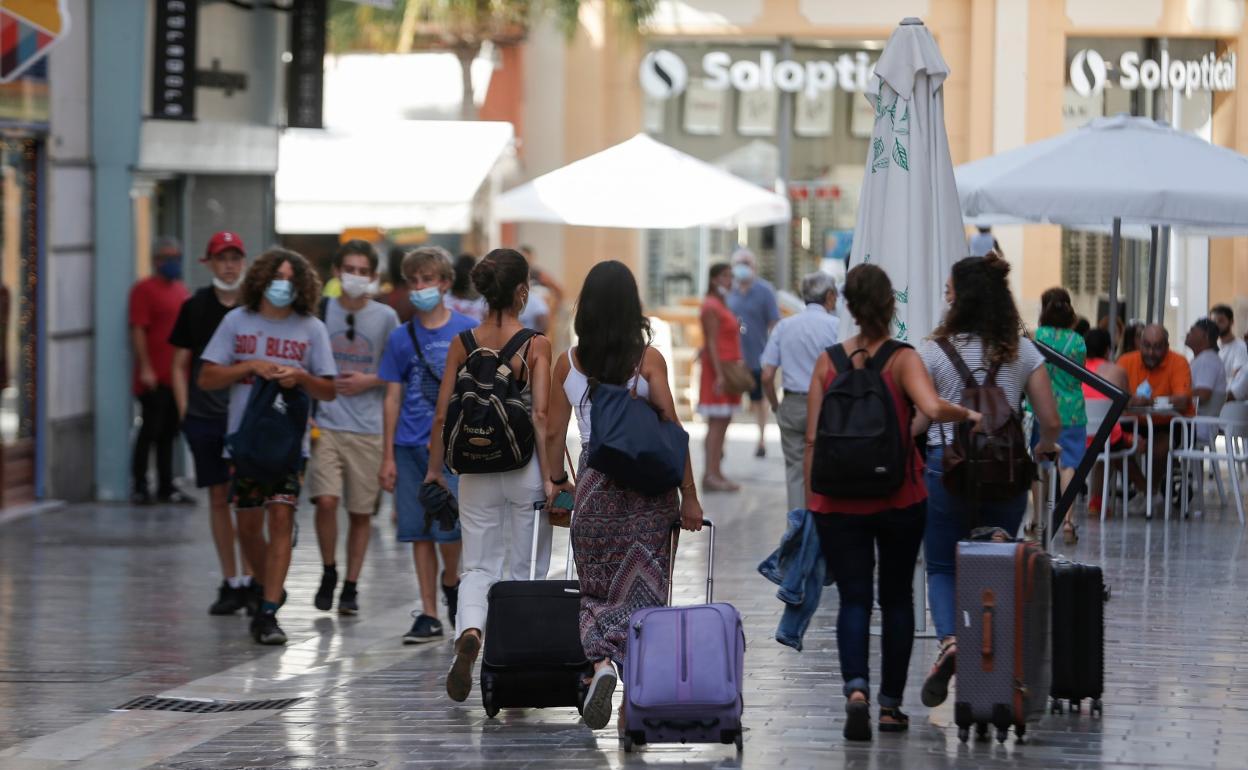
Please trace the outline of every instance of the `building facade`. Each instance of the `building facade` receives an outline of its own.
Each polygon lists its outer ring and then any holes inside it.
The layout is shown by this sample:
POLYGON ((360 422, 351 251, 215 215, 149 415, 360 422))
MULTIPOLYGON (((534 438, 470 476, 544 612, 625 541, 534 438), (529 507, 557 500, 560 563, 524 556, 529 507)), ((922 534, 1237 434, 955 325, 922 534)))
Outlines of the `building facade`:
MULTIPOLYGON (((917 15, 931 29, 952 71, 944 89, 946 124, 955 165, 1056 135, 1093 117, 1124 112, 1158 118, 1220 145, 1248 154, 1248 100, 1239 98, 1248 39, 1244 0, 880 0, 870 3, 832 3, 819 0, 686 0, 662 3, 640 36, 619 30, 609 12, 588 4, 576 36, 568 42, 552 31, 536 31, 526 51, 524 161, 529 178, 643 132, 765 185, 787 190, 795 208, 791 227, 711 235, 710 254, 722 258, 741 242, 760 252, 766 275, 791 289, 797 277, 845 251, 846 231, 852 231, 870 129, 863 91, 865 74, 901 18, 917 15), (1091 50, 1104 62, 1109 88, 1087 88, 1102 72, 1087 69, 1091 50), (1210 75, 1188 81, 1189 64, 1203 62, 1210 75)), ((612 257, 630 261, 640 274, 650 304, 666 304, 698 291, 698 233, 620 231, 521 225, 518 238, 537 243, 543 260, 563 264, 574 287, 596 260, 612 257)), ((1065 283, 1076 294, 1081 312, 1091 317, 1108 289, 1107 238, 1050 226, 997 227, 1026 319, 1034 323, 1042 290, 1065 283)), ((1248 239, 1175 239, 1171 249, 1167 321, 1174 333, 1205 313, 1212 302, 1230 302, 1248 317, 1248 239)), ((1143 316, 1145 247, 1129 244, 1119 287, 1133 317, 1143 316)))

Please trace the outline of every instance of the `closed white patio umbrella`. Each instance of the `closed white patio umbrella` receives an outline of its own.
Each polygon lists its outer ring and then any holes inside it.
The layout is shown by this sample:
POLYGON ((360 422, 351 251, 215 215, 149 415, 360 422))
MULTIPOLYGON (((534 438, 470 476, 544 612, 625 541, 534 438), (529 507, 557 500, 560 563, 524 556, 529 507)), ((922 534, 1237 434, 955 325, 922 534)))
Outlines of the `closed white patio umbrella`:
POLYGON ((757 226, 786 222, 791 217, 788 199, 659 142, 641 133, 628 140, 548 173, 500 195, 494 210, 499 221, 520 221, 617 228, 681 229, 696 227, 718 227, 757 226))
POLYGON ((923 339, 938 323, 943 310, 941 289, 954 262, 968 253, 944 120, 942 88, 950 72, 930 32, 919 19, 906 18, 892 34, 876 65, 872 92, 867 95, 875 107, 875 122, 866 167, 850 259, 851 265, 869 261, 886 269, 897 293, 897 316, 894 322, 894 338, 912 341, 923 339))

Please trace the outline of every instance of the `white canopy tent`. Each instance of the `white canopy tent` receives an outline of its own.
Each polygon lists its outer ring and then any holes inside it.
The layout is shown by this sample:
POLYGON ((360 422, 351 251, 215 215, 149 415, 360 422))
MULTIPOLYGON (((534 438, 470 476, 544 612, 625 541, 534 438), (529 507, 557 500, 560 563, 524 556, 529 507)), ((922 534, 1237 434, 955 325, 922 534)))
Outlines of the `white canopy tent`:
POLYGON ((337 233, 352 227, 398 228, 422 226, 430 232, 463 233, 471 230, 474 201, 486 180, 496 185, 500 161, 507 156, 513 140, 513 127, 507 122, 403 121, 372 129, 330 130, 288 130, 281 137, 276 185, 276 229, 281 234, 337 233))
POLYGON ((677 229, 704 227, 760 226, 789 221, 790 205, 786 198, 659 142, 641 133, 628 140, 548 173, 500 195, 495 210, 500 221, 524 221, 613 228, 677 229))
POLYGON ((1122 116, 1097 119, 1074 131, 958 167, 955 172, 963 212, 968 220, 980 224, 1032 222, 1057 224, 1080 229, 1110 228, 1114 237, 1111 267, 1110 324, 1116 323, 1118 267, 1122 227, 1151 229, 1148 314, 1151 319, 1159 282, 1157 270, 1158 226, 1169 226, 1185 235, 1211 237, 1248 234, 1248 158, 1147 118, 1122 116))

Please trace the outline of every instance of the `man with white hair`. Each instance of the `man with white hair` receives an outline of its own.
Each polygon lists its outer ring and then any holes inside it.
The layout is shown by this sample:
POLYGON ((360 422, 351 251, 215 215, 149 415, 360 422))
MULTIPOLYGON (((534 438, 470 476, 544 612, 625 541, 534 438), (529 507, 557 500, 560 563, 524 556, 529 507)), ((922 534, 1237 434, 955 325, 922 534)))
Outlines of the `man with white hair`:
POLYGON ((761 384, 761 357, 769 335, 780 317, 775 291, 771 284, 757 275, 757 259, 749 249, 739 248, 732 256, 732 267, 734 286, 727 299, 727 305, 741 322, 741 344, 744 361, 754 376, 755 388, 748 393, 759 430, 756 457, 765 457, 765 428, 767 420, 767 406, 763 399, 761 384))
POLYGON ((803 466, 807 417, 807 393, 817 359, 829 347, 839 342, 839 319, 834 315, 838 294, 833 277, 826 272, 818 271, 804 277, 801 284, 802 299, 806 304, 805 311, 778 322, 771 334, 761 358, 762 368, 761 384, 767 399, 777 414, 786 469, 786 484, 789 509, 806 507, 803 466), (775 384, 776 369, 781 369, 785 397, 783 401, 778 400, 775 384))

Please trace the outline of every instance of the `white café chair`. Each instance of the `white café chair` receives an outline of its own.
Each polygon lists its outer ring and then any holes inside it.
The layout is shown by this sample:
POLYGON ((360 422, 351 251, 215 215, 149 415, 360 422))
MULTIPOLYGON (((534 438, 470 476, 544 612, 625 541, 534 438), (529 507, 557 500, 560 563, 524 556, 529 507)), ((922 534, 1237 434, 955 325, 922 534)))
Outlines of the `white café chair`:
MULTIPOLYGON (((1218 463, 1226 462, 1240 524, 1245 522, 1244 502, 1240 482, 1240 465, 1248 462, 1248 402, 1226 402, 1219 411, 1219 416, 1178 417, 1172 421, 1170 435, 1171 446, 1167 463, 1167 478, 1172 478, 1174 461, 1180 462, 1181 492, 1181 514, 1187 515, 1190 499, 1190 467, 1195 463, 1197 470, 1198 490, 1203 501, 1203 470, 1205 461, 1210 461, 1216 478, 1218 475, 1218 463), (1225 435, 1224 452, 1217 449, 1216 436, 1219 430, 1225 435), (1208 427, 1211 433, 1203 439, 1198 435, 1200 426, 1208 427)), ((1166 492, 1165 519, 1169 520, 1172 495, 1166 492)))
MULTIPOLYGON (((1123 518, 1127 517, 1128 485, 1128 458, 1138 453, 1139 440, 1137 431, 1137 439, 1128 449, 1112 451, 1108 438, 1097 454, 1097 462, 1102 464, 1103 485, 1101 501, 1100 521, 1104 522, 1106 518, 1106 511, 1111 501, 1110 494, 1110 479, 1115 461, 1121 461, 1120 475, 1123 518)), ((1088 437, 1093 438, 1103 421, 1109 414, 1112 403, 1109 399, 1085 399, 1086 427, 1088 437)), ((1139 425, 1135 417, 1124 417, 1119 421, 1123 424, 1139 425)))

